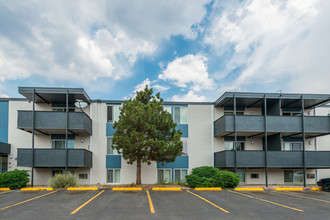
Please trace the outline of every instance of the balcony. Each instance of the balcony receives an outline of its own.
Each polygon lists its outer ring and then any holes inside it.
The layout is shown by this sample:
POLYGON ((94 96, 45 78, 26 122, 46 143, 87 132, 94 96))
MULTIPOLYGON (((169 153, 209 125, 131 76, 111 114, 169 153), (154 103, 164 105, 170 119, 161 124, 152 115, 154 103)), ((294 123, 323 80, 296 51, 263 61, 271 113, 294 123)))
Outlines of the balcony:
MULTIPOLYGON (((302 118, 298 116, 267 116, 267 129, 268 133, 302 133, 302 118)), ((236 120, 237 132, 240 132, 240 135, 244 136, 244 134, 252 135, 264 132, 265 127, 264 120, 264 116, 260 115, 261 116, 236 116, 236 120)), ((305 116, 305 132, 314 135, 319 135, 326 134, 330 133, 330 117, 324 116, 305 116)), ((215 136, 223 136, 234 132, 234 115, 225 115, 218 119, 214 123, 214 132, 215 136)))
MULTIPOLYGON (((34 167, 39 168, 46 168, 65 167, 66 163, 66 149, 34 149, 34 167)), ((92 152, 84 149, 68 149, 68 167, 72 168, 81 167, 92 168, 92 152)), ((17 151, 17 166, 28 167, 32 167, 32 149, 28 149, 19 148, 17 151)))
MULTIPOLYGON (((35 111, 35 130, 40 133, 49 134, 64 134, 66 129, 66 112, 41 111, 35 111)), ((69 132, 79 135, 92 135, 92 121, 86 113, 82 112, 68 112, 68 128, 69 132)), ((27 131, 32 132, 32 119, 33 111, 18 111, 18 128, 27 131)))
MULTIPOLYGON (((268 161, 268 167, 273 168, 299 168, 303 167, 303 151, 268 151, 267 155, 268 161)), ((265 151, 237 151, 237 168, 261 168, 265 167, 265 151)), ((330 151, 306 151, 306 168, 330 168, 330 151)), ((218 168, 235 168, 235 151, 221 151, 214 154, 215 159, 214 162, 214 166, 218 168)))

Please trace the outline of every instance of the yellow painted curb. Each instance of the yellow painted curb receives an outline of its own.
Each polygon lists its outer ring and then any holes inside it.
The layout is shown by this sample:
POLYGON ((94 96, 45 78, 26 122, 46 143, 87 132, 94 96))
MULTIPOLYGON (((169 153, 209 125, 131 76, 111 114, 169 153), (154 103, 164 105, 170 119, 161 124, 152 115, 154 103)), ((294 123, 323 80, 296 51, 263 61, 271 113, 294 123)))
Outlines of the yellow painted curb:
POLYGON ((37 188, 21 188, 20 192, 21 191, 41 191, 42 190, 51 191, 54 189, 50 187, 39 187, 37 188))
POLYGON ((155 191, 181 191, 181 188, 177 187, 166 187, 168 188, 164 187, 153 187, 152 190, 155 191))
POLYGON ((309 190, 316 191, 323 191, 325 190, 321 187, 313 187, 309 190))
POLYGON ((262 188, 235 188, 234 191, 264 191, 264 189, 262 188))
POLYGON ((10 191, 10 188, 0 188, 0 191, 10 191))
POLYGON ((142 188, 140 187, 126 187, 122 188, 118 187, 113 187, 112 190, 115 191, 142 191, 142 188))
POLYGON ((274 188, 275 191, 303 191, 303 188, 274 188))
POLYGON ((67 190, 70 191, 74 191, 78 190, 79 192, 79 190, 83 191, 90 190, 98 190, 98 187, 68 187, 67 190))
POLYGON ((220 187, 197 187, 193 189, 196 191, 220 191, 223 189, 220 187))

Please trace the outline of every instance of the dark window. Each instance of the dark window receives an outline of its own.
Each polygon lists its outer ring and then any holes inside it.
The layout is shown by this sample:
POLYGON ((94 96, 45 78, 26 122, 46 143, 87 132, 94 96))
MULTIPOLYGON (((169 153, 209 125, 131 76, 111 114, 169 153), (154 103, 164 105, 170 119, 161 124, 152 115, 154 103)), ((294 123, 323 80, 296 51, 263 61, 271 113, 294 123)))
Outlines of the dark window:
POLYGON ((259 179, 259 174, 251 174, 251 179, 259 179))
POLYGON ((107 120, 108 122, 112 122, 113 120, 113 112, 112 114, 113 110, 113 106, 107 106, 107 120))
POLYGON ((79 174, 79 179, 88 179, 88 174, 79 174))
POLYGON ((315 179, 315 174, 307 174, 307 179, 315 179))

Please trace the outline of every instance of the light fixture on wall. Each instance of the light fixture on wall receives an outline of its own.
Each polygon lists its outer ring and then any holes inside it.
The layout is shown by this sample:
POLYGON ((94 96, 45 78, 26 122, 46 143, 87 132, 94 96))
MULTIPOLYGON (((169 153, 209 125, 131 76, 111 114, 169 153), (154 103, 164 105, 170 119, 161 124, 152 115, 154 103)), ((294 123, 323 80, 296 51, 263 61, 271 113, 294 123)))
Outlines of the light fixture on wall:
POLYGON ((250 114, 254 114, 254 111, 252 110, 250 110, 250 114))
POLYGON ((251 144, 254 144, 254 141, 252 139, 251 144))
POLYGON ((81 140, 81 143, 84 143, 84 138, 81 138, 80 142, 81 140))
POLYGON ((309 141, 309 145, 312 145, 312 141, 309 141))
POLYGON ((13 159, 13 155, 11 153, 9 156, 10 159, 13 159))

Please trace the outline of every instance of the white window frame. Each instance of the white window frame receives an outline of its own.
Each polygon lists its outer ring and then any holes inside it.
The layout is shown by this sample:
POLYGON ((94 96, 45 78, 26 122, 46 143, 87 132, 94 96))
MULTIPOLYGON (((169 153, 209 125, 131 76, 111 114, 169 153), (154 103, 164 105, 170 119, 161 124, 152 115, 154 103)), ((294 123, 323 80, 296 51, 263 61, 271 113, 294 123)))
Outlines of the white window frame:
MULTIPOLYGON (((51 145, 52 149, 57 149, 52 147, 54 146, 53 143, 56 141, 64 141, 64 148, 62 149, 65 149, 65 143, 66 139, 52 139, 51 142, 52 140, 51 144, 52 142, 52 146, 51 145)), ((67 148, 70 149, 75 149, 75 144, 76 146, 75 141, 75 139, 68 139, 68 143, 69 141, 73 141, 74 145, 74 147, 72 148, 67 148)))
POLYGON ((239 170, 236 172, 244 172, 244 179, 245 181, 244 182, 240 181, 240 183, 246 183, 247 181, 247 174, 246 170, 239 170))
POLYGON ((118 118, 119 120, 120 110, 119 108, 123 105, 118 105, 110 104, 106 106, 108 107, 112 107, 112 120, 110 121, 109 122, 107 118, 107 123, 113 123, 117 121, 116 119, 115 121, 115 111, 114 109, 118 107, 118 118))
POLYGON ((121 184, 122 178, 122 169, 116 168, 107 168, 106 171, 107 171, 106 174, 106 184, 121 184), (115 172, 114 172, 115 170, 119 170, 120 174, 119 177, 120 179, 118 183, 112 182, 114 183, 108 182, 108 172, 109 170, 113 170, 113 180, 114 180, 115 172))
POLYGON ((182 143, 183 143, 182 155, 188 155, 189 151, 188 148, 189 150, 188 143, 188 138, 181 138, 182 143), (184 144, 183 140, 185 140, 187 144, 187 152, 185 152, 183 151, 184 149, 184 144))
POLYGON ((284 184, 301 184, 303 183, 303 179, 301 182, 294 182, 294 172, 303 172, 303 170, 301 169, 284 169, 283 174, 284 182, 283 180, 284 184), (291 182, 285 182, 285 171, 292 171, 293 175, 293 177, 292 175, 293 181, 291 182))
MULTIPOLYGON (((231 151, 227 149, 226 148, 225 143, 227 142, 228 143, 232 143, 233 144, 233 148, 235 144, 234 145, 235 141, 224 141, 224 150, 226 150, 231 151)), ((244 149, 242 150, 237 150, 240 151, 245 151, 246 146, 245 141, 237 141, 237 145, 239 143, 243 143, 244 145, 244 149)), ((236 150, 234 148, 232 149, 230 150, 236 150)))
MULTIPOLYGON (((180 172, 180 182, 183 178, 182 175, 182 171, 185 170, 187 171, 187 175, 189 175, 188 170, 188 168, 183 168, 179 169, 175 169, 173 170, 174 174, 173 177, 174 175, 174 182, 178 182, 175 180, 175 171, 179 170, 180 172)), ((186 178, 184 181, 181 181, 185 183, 186 182, 186 178)))
POLYGON ((172 106, 172 111, 173 121, 178 124, 189 124, 188 123, 188 106, 172 106), (180 108, 180 120, 179 122, 175 122, 175 108, 180 108), (186 119, 187 121, 184 123, 182 122, 181 113, 181 108, 185 108, 186 110, 186 119))
POLYGON ((173 181, 172 177, 173 173, 172 175, 172 169, 170 168, 157 168, 157 182, 160 183, 160 181, 158 179, 158 171, 163 170, 163 171, 166 170, 170 170, 170 179, 169 183, 171 183, 173 181))

